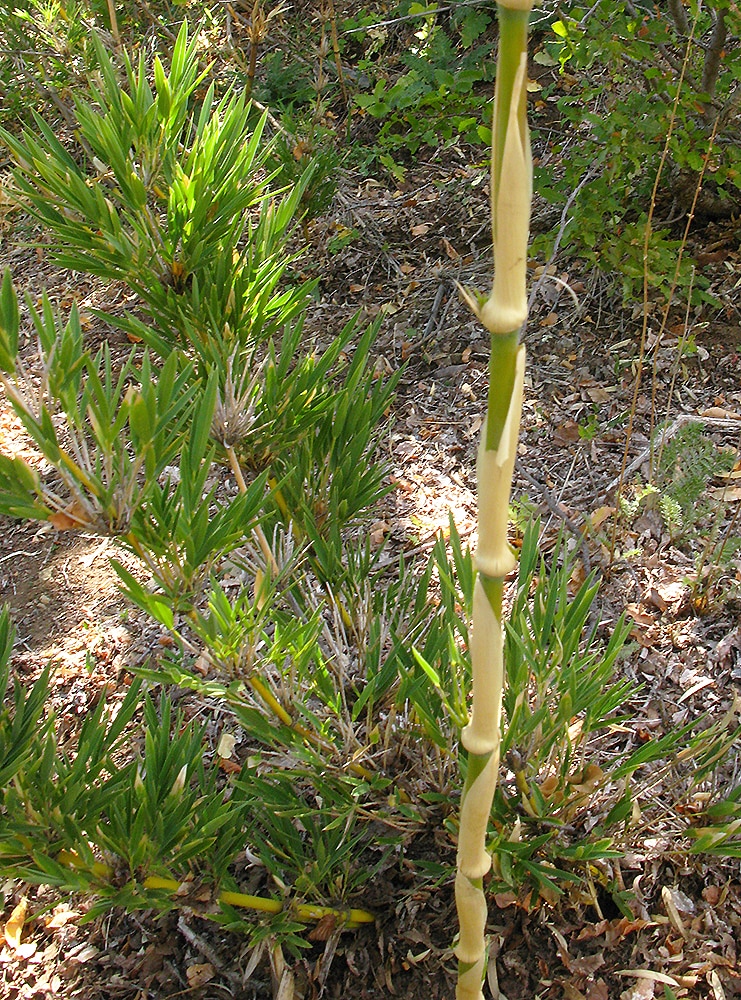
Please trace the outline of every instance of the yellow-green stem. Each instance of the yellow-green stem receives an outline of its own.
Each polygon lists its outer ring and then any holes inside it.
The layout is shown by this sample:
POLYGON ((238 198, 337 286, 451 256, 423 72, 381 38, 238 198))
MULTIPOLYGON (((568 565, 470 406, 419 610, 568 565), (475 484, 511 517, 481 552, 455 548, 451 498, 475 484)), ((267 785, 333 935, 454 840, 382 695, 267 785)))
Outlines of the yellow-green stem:
POLYGON ((491 753, 481 754, 470 753, 468 756, 467 773, 463 793, 463 799, 472 785, 485 768, 491 757, 491 753))
MULTIPOLYGON (((274 577, 279 576, 279 568, 275 557, 262 528, 258 523, 253 529, 260 548, 266 561, 266 565, 270 567, 274 577)), ((243 494, 247 492, 247 486, 234 448, 230 446, 226 448, 227 457, 231 468, 236 480, 239 491, 243 494)))
MULTIPOLYGON (((318 921, 328 916, 333 916, 346 927, 351 928, 367 923, 375 923, 375 915, 369 911, 353 908, 345 910, 340 908, 301 903, 290 904, 275 898, 257 896, 228 890, 218 893, 218 901, 234 907, 253 909, 259 912, 276 914, 288 909, 299 920, 303 922, 318 921)), ((181 883, 176 880, 157 876, 149 876, 143 880, 143 888, 153 890, 164 890, 175 894, 181 889, 181 883)), ((68 867, 85 871, 85 866, 73 851, 62 850, 58 856, 57 860, 68 867)), ((88 870, 94 877, 106 880, 113 876, 113 868, 102 862, 94 862, 88 870)))
POLYGON ((493 120, 491 201, 494 254, 494 282, 488 299, 463 289, 463 296, 492 336, 487 419, 477 459, 479 510, 479 536, 476 557, 478 576, 474 585, 472 623, 469 642, 472 670, 471 714, 460 740, 468 753, 466 779, 462 797, 455 892, 460 931, 455 950, 459 962, 456 1000, 482 1000, 487 956, 486 937, 487 905, 483 882, 492 860, 487 850, 487 829, 496 788, 500 749, 500 723, 504 669, 503 655, 502 600, 505 577, 517 564, 507 540, 508 509, 521 412, 525 359, 524 349, 518 345, 520 327, 527 315, 526 282, 527 243, 532 185, 532 165, 526 116, 527 44, 530 0, 499 0, 500 40, 493 120))
MULTIPOLYGON (((316 734, 308 730, 302 725, 294 720, 288 711, 281 705, 261 678, 252 675, 247 682, 282 723, 312 744, 328 749, 332 748, 316 734)), ((276 578, 279 574, 279 567, 262 528, 258 523, 254 529, 260 547, 267 564, 276 578)), ((247 487, 235 449, 230 446, 225 450, 240 493, 246 493, 247 487)), ((364 777, 369 777, 371 772, 357 764, 349 764, 350 770, 364 777)), ((271 480, 268 484, 278 492, 278 501, 287 516, 287 510, 277 488, 276 480, 271 480)))

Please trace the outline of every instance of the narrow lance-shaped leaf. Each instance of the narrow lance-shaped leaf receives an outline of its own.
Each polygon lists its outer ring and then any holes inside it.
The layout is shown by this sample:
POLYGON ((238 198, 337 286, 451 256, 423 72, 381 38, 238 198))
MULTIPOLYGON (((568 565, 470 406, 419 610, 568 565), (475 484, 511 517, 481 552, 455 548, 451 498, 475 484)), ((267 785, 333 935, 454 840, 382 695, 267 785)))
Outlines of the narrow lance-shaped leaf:
POLYGON ((18 303, 10 272, 6 268, 0 288, 0 369, 12 375, 15 371, 16 359, 18 351, 18 338, 20 321, 18 303))

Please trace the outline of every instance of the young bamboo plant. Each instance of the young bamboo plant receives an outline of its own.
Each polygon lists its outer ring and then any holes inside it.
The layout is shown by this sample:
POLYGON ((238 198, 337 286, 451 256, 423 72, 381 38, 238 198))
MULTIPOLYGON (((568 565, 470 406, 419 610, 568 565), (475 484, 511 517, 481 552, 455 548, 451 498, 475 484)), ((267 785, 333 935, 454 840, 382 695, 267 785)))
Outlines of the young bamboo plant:
POLYGON ((515 557, 507 541, 508 505, 520 423, 525 361, 524 347, 519 344, 519 334, 527 313, 526 284, 527 245, 532 187, 532 168, 526 110, 528 16, 534 0, 499 0, 500 34, 492 136, 491 201, 494 256, 494 283, 489 297, 462 289, 464 299, 491 334, 489 407, 477 458, 479 532, 476 562, 478 573, 474 591, 472 633, 470 644, 473 689, 471 717, 461 736, 468 758, 461 810, 456 883, 456 899, 460 930, 455 952, 459 962, 457 1000, 482 1000, 486 960, 485 928, 488 910, 482 882, 492 863, 486 848, 487 827, 498 773, 503 675, 502 595, 505 577, 515 568, 515 557))

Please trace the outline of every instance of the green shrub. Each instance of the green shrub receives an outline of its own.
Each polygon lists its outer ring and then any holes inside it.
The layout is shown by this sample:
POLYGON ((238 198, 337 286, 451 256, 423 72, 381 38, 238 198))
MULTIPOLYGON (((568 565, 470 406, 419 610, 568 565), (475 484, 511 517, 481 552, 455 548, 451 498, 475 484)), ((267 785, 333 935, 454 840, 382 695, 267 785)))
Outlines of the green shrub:
MULTIPOLYGON (((677 28, 667 12, 656 8, 630 8, 602 2, 589 10, 578 6, 551 23, 553 35, 535 57, 538 61, 557 65, 573 74, 569 90, 556 104, 568 127, 564 141, 552 145, 547 164, 536 170, 536 190, 549 201, 560 205, 586 178, 577 195, 564 243, 608 273, 621 275, 626 300, 640 298, 643 284, 643 247, 653 188, 667 138, 669 157, 661 180, 657 218, 682 218, 690 208, 698 176, 708 159, 704 188, 713 191, 714 208, 706 197, 698 202, 698 213, 732 211, 741 196, 741 158, 733 137, 738 126, 734 91, 741 76, 741 51, 736 44, 727 46, 710 94, 707 90, 710 47, 705 41, 724 6, 722 0, 701 9, 692 40, 677 28), (681 69, 686 48, 689 52, 684 78, 681 69), (711 133, 717 116, 718 132, 711 144, 711 133)), ((650 233, 647 285, 668 296, 680 243, 671 237, 667 226, 659 224, 650 233)), ((688 256, 678 274, 678 289, 686 298, 694 281, 694 299, 704 301, 708 283, 701 273, 694 273, 688 256)), ((552 236, 538 238, 534 247, 547 253, 552 236)))
POLYGON ((379 49, 386 54, 393 50, 393 40, 370 25, 360 35, 366 47, 365 56, 358 61, 358 71, 369 83, 355 94, 354 101, 366 116, 379 123, 374 138, 376 157, 395 177, 402 178, 411 158, 423 148, 467 142, 478 145, 487 132, 483 119, 490 95, 490 87, 478 88, 493 79, 494 70, 489 29, 494 18, 484 5, 459 5, 450 12, 437 12, 433 6, 412 2, 398 4, 396 15, 401 18, 407 33, 398 56, 392 55, 391 60, 398 63, 400 72, 389 73, 376 55, 379 49))
POLYGON ((78 86, 85 78, 90 59, 89 34, 86 22, 91 16, 90 5, 84 0, 72 0, 64 5, 54 0, 19 0, 6 6, 0 19, 0 124, 15 132, 20 124, 29 124, 34 109, 56 116, 67 113, 65 101, 71 87, 78 86))
MULTIPOLYGON (((641 779, 644 767, 672 767, 680 755, 691 760, 727 753, 728 733, 693 723, 645 743, 630 737, 631 716, 627 707, 639 688, 621 675, 618 666, 627 653, 626 640, 631 626, 622 619, 614 624, 609 639, 601 639, 595 614, 597 586, 593 578, 573 585, 573 558, 561 537, 547 566, 537 551, 538 525, 534 520, 525 530, 514 597, 506 628, 505 664, 507 676, 503 707, 501 775, 492 810, 489 847, 495 854, 491 892, 510 891, 523 895, 530 889, 550 901, 574 884, 588 891, 591 865, 621 855, 630 840, 632 822, 649 805, 641 779)), ((440 542, 432 556, 442 596, 437 627, 428 632, 427 646, 417 645, 416 664, 408 669, 401 690, 413 705, 430 739, 453 752, 457 727, 466 722, 466 692, 470 685, 470 666, 461 650, 467 643, 474 574, 471 557, 452 531, 450 555, 440 542)), ((678 784, 689 791, 701 776, 683 773, 678 784)), ((616 906, 625 906, 617 886, 611 887, 616 906)))
POLYGON ((94 36, 92 41, 100 83, 93 86, 93 102, 79 96, 75 104, 84 163, 80 163, 55 136, 53 130, 40 116, 19 140, 6 131, 0 132, 16 163, 15 180, 24 205, 51 238, 51 254, 60 265, 126 283, 139 295, 150 324, 123 320, 122 325, 165 357, 178 345, 196 349, 208 364, 214 339, 222 353, 233 341, 240 347, 267 337, 298 312, 309 289, 285 289, 279 297, 275 291, 290 261, 284 245, 303 191, 299 183, 282 201, 269 196, 270 175, 264 169, 269 147, 261 139, 266 117, 256 118, 242 96, 229 94, 217 102, 213 84, 195 111, 190 103, 205 74, 199 67, 197 46, 184 23, 173 51, 169 74, 157 56, 153 62, 154 91, 142 53, 135 64, 125 51, 123 81, 113 60, 94 36))

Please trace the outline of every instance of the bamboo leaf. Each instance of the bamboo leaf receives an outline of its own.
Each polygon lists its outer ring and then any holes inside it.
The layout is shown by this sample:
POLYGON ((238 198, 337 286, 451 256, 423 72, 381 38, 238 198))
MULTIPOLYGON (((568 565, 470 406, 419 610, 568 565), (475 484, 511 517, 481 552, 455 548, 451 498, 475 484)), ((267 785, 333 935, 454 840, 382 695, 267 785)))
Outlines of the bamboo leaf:
POLYGON ((15 366, 18 350, 18 339, 20 319, 17 296, 14 288, 10 271, 6 269, 3 276, 2 284, 0 288, 0 369, 12 375, 15 371, 15 366))

